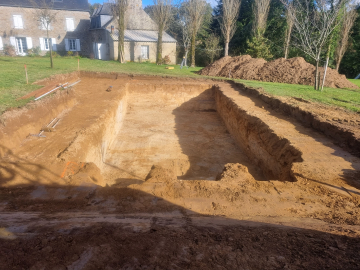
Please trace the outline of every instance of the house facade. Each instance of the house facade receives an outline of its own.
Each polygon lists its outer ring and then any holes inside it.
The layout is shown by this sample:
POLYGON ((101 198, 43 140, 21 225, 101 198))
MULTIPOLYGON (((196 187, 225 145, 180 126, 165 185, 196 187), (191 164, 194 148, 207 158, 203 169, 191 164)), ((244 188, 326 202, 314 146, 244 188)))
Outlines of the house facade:
MULTIPOLYGON (((132 0, 126 15, 125 46, 125 61, 145 61, 156 62, 156 57, 158 35, 157 26, 147 13, 142 9, 142 0, 132 0)), ((113 18, 111 10, 112 4, 106 3, 95 10, 91 18, 91 22, 90 33, 92 45, 92 53, 94 58, 104 60, 117 60, 118 56, 118 36, 117 22, 113 18)), ((168 56, 172 65, 176 63, 176 40, 165 32, 163 33, 163 57, 168 56)))
MULTIPOLYGON (((51 46, 53 50, 61 54, 65 54, 69 51, 87 56, 91 53, 92 48, 89 42, 90 15, 88 0, 46 0, 47 7, 51 7, 51 11, 55 16, 55 21, 49 25, 49 38, 47 38, 47 27, 39 21, 35 13, 35 8, 29 0, 0 0, 0 50, 3 50, 5 45, 12 45, 15 49, 17 55, 26 55, 30 49, 39 47, 42 55, 49 51, 51 46)), ((37 7, 42 6, 43 0, 34 0, 38 3, 37 7)))

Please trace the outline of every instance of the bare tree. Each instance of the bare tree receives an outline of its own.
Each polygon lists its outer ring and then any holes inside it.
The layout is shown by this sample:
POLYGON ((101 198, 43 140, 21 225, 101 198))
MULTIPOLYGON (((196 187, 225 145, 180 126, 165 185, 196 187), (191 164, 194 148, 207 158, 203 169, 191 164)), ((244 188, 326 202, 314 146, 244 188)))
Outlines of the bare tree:
POLYGON ((223 0, 222 13, 220 17, 218 19, 222 33, 224 37, 225 41, 225 56, 228 56, 229 47, 229 43, 235 33, 236 29, 236 24, 239 13, 241 2, 241 0, 223 0))
POLYGON ((188 53, 189 53, 191 46, 191 32, 189 18, 185 12, 180 12, 180 14, 178 22, 181 28, 182 36, 182 42, 184 47, 185 55, 184 54, 185 61, 184 65, 187 66, 188 53))
POLYGON ((297 32, 293 39, 294 46, 296 46, 309 56, 314 59, 316 63, 315 78, 315 83, 314 87, 317 91, 320 85, 319 72, 319 66, 321 53, 329 38, 329 37, 337 25, 337 17, 346 0, 339 0, 331 5, 330 6, 327 0, 281 0, 288 10, 288 11, 294 22, 294 28, 297 32))
POLYGON ((125 50, 124 43, 125 35, 126 21, 126 17, 127 13, 126 12, 128 9, 130 0, 115 0, 114 4, 112 7, 112 11, 113 17, 117 23, 119 36, 118 37, 118 60, 121 64, 125 62, 125 50))
POLYGON ((157 52, 156 61, 157 65, 162 64, 162 46, 163 32, 167 30, 169 26, 170 21, 172 17, 172 0, 153 0, 154 5, 152 9, 153 16, 152 16, 158 27, 158 31, 157 52))
POLYGON ((208 56, 210 60, 210 64, 213 63, 215 57, 217 57, 222 49, 219 45, 220 43, 220 37, 213 33, 211 33, 205 41, 205 52, 207 56, 208 56))
POLYGON ((254 19, 253 30, 254 34, 263 36, 264 32, 265 33, 268 15, 269 14, 270 4, 271 0, 254 0, 253 9, 255 20, 254 19))
POLYGON ((290 13, 292 3, 290 3, 290 8, 288 9, 286 9, 285 18, 286 16, 286 22, 287 26, 285 34, 284 54, 285 59, 287 59, 288 58, 290 42, 291 38, 291 34, 293 29, 294 23, 293 18, 290 13))
POLYGON ((51 37, 50 39, 49 36, 49 32, 51 29, 51 24, 57 23, 56 22, 56 17, 58 12, 57 11, 53 9, 53 2, 48 2, 44 0, 38 1, 30 0, 30 2, 35 9, 34 10, 34 16, 39 25, 40 28, 46 30, 46 37, 47 41, 44 41, 48 44, 50 55, 50 65, 52 69, 53 67, 53 59, 52 46, 53 46, 51 37))
POLYGON ((340 39, 337 47, 335 52, 336 70, 339 71, 340 64, 348 46, 348 43, 350 32, 358 15, 355 6, 350 6, 348 9, 344 9, 344 12, 342 25, 340 33, 340 39))
POLYGON ((191 67, 195 67, 195 52, 196 40, 197 34, 202 24, 204 17, 206 9, 207 4, 205 0, 184 0, 185 16, 187 17, 186 21, 188 22, 189 26, 189 30, 191 34, 191 54, 192 58, 191 67))

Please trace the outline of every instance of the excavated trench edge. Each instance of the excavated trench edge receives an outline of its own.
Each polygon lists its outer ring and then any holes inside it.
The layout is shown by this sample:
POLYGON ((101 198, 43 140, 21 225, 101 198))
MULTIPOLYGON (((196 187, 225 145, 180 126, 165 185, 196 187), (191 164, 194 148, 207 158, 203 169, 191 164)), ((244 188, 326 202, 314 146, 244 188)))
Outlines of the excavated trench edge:
MULTIPOLYGON (((296 148, 285 138, 281 138, 265 123, 260 119, 254 116, 250 115, 231 99, 224 94, 219 87, 213 86, 212 90, 215 96, 216 108, 226 127, 239 146, 247 155, 250 160, 262 170, 265 177, 271 180, 275 179, 285 181, 294 181, 291 171, 293 162, 302 162, 301 152, 296 148)), ((92 132, 94 139, 92 145, 87 145, 88 149, 86 157, 86 162, 93 162, 102 170, 104 167, 104 158, 108 149, 121 127, 126 111, 128 92, 127 87, 122 91, 124 92, 119 101, 119 105, 115 113, 108 113, 103 120, 103 125, 97 126, 98 132, 94 130, 92 132), (95 139, 100 137, 100 141, 95 139)), ((111 111, 115 111, 112 107, 111 111)))

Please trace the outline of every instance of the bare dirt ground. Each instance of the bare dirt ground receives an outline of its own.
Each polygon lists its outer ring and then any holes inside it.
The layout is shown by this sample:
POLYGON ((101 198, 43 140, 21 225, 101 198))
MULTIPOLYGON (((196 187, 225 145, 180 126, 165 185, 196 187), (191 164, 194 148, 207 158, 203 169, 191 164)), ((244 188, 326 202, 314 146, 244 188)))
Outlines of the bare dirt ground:
MULTIPOLYGON (((261 58, 253 58, 249 55, 244 55, 240 56, 234 57, 227 56, 220 59, 209 65, 200 71, 199 74, 203 75, 212 76, 232 78, 236 79, 255 80, 267 82, 274 82, 307 85, 314 85, 315 81, 315 67, 309 63, 307 63, 303 57, 296 57, 288 59, 281 58, 268 62, 261 58)), ((359 87, 347 80, 345 75, 341 75, 335 70, 328 68, 325 86, 335 88, 348 88, 359 89, 359 87)), ((321 67, 319 69, 322 78, 325 69, 321 67)))
MULTIPOLYGON (((296 102, 285 99, 282 107, 274 98, 261 96, 240 85, 206 80, 183 80, 155 77, 140 77, 93 74, 79 74, 81 82, 73 88, 61 91, 22 110, 8 112, 3 116, 0 137, 0 269, 286 269, 359 269, 360 227, 360 159, 332 135, 343 127, 329 125, 334 132, 327 133, 305 123, 294 114, 286 114, 285 105, 298 108, 296 102), (38 132, 55 117, 61 120, 52 132, 45 132, 45 137, 26 136, 38 132)), ((357 120, 356 116, 342 110, 340 118, 357 120)), ((310 103, 300 109, 308 113, 319 108, 310 103)), ((317 119, 322 123, 327 122, 327 117, 317 119)), ((349 124, 355 133, 358 126, 349 124)), ((59 83, 69 78, 58 78, 59 83)))

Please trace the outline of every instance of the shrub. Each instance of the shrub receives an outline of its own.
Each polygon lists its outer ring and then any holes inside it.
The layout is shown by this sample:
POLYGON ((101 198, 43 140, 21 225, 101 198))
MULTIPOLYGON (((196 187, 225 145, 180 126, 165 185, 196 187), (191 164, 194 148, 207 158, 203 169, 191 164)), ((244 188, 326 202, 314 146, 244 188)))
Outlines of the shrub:
POLYGON ((13 57, 14 56, 16 56, 16 52, 15 47, 11 45, 5 44, 3 47, 3 51, 5 55, 13 57))
POLYGON ((67 56, 73 56, 74 55, 73 51, 68 51, 67 54, 67 56))
POLYGON ((28 49, 27 54, 27 55, 31 57, 38 56, 40 55, 41 50, 39 46, 37 47, 35 47, 31 49, 28 49))
POLYGON ((162 60, 162 64, 167 64, 167 65, 171 63, 171 61, 169 55, 166 55, 162 60))
MULTIPOLYGON (((58 57, 59 56, 57 52, 53 51, 52 52, 52 56, 54 57, 58 57)), ((47 53, 46 51, 45 57, 50 57, 50 51, 48 51, 47 53)))

